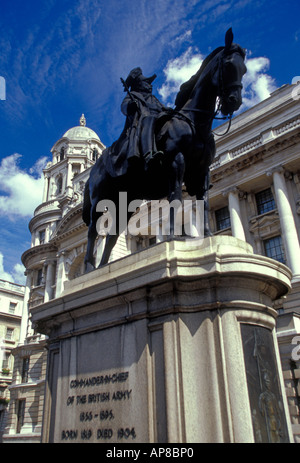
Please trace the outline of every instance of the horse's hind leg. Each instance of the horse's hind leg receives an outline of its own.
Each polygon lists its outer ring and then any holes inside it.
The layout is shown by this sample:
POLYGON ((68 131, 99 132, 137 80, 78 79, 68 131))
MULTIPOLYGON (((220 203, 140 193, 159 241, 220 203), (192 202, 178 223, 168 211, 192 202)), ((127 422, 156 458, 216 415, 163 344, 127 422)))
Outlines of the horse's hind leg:
POLYGON ((86 255, 84 260, 85 266, 85 271, 86 273, 95 269, 94 255, 93 254, 95 241, 97 236, 97 233, 96 228, 94 223, 89 224, 88 234, 88 238, 86 255))
POLYGON ((108 263, 112 250, 116 243, 118 238, 118 236, 117 234, 113 235, 108 234, 106 237, 106 240, 104 249, 101 260, 99 266, 100 267, 108 263))
POLYGON ((182 200, 182 187, 185 167, 185 163, 183 154, 180 151, 175 157, 172 163, 171 168, 171 173, 169 185, 169 195, 168 199, 170 203, 173 203, 174 207, 170 207, 170 233, 171 239, 174 235, 175 231, 176 210, 176 202, 178 203, 177 206, 178 208, 181 204, 182 200))
POLYGON ((117 242, 119 235, 120 231, 119 230, 119 211, 117 206, 117 202, 115 201, 114 205, 115 203, 116 208, 114 212, 115 212, 111 217, 113 222, 112 222, 110 230, 107 234, 104 248, 102 256, 98 268, 99 268, 108 263, 112 250, 117 242))
POLYGON ((210 179, 210 174, 208 171, 205 176, 203 190, 201 194, 197 194, 197 200, 203 200, 204 202, 204 218, 203 216, 204 224, 204 237, 208 237, 213 235, 210 228, 209 219, 209 199, 210 179))
POLYGON ((89 272, 95 269, 94 254, 94 249, 95 241, 97 236, 96 223, 96 216, 95 205, 92 205, 91 210, 91 218, 88 230, 88 234, 87 249, 84 261, 85 265, 85 273, 89 272))
POLYGON ((114 218, 113 219, 115 222, 114 227, 111 228, 114 230, 114 233, 108 233, 106 239, 106 241, 102 257, 99 266, 100 267, 108 263, 111 253, 114 247, 115 246, 120 235, 125 229, 133 213, 133 212, 127 210, 127 219, 126 223, 122 223, 122 221, 120 221, 119 214, 119 210, 120 209, 116 208, 116 213, 114 218))

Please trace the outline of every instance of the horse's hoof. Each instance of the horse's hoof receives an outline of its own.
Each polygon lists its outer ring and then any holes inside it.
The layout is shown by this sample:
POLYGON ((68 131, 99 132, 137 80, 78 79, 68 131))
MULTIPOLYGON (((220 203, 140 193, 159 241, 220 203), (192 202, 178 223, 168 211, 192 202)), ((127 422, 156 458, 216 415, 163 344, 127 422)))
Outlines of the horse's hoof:
POLYGON ((185 241, 187 237, 186 235, 177 235, 174 234, 167 236, 167 238, 163 240, 165 241, 185 241))
POLYGON ((88 273, 95 270, 94 264, 93 266, 92 264, 88 262, 85 267, 85 273, 88 273))
POLYGON ((212 237, 213 235, 213 233, 209 230, 204 230, 204 238, 212 237))

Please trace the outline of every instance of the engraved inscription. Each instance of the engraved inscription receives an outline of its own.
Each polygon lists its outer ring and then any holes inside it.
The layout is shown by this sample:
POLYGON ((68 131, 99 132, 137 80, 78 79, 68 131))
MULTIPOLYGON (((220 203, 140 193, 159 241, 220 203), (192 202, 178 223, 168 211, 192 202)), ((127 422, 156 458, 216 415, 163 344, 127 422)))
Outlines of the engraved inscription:
POLYGON ((125 387, 128 382, 129 372, 116 372, 112 374, 77 378, 70 380, 69 387, 69 394, 65 401, 66 407, 66 411, 72 411, 72 415, 76 420, 76 427, 69 429, 63 429, 61 432, 61 441, 65 442, 84 441, 109 441, 112 439, 121 442, 125 440, 132 440, 136 439, 136 430, 134 426, 126 422, 128 415, 122 413, 122 420, 118 419, 125 404, 131 405, 133 394, 132 389, 125 387))

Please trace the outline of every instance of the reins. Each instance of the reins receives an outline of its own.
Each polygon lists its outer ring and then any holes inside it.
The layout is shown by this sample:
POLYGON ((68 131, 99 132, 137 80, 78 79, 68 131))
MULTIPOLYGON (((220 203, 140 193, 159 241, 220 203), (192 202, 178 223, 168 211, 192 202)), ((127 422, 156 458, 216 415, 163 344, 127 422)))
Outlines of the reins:
POLYGON ((225 136, 229 131, 231 127, 232 119, 232 113, 229 114, 229 116, 217 117, 217 115, 220 111, 220 107, 221 103, 219 98, 218 106, 216 110, 214 115, 213 120, 229 120, 228 128, 227 129, 224 133, 220 134, 219 134, 212 130, 212 133, 217 136, 225 136))
POLYGON ((196 128, 197 124, 199 126, 203 126, 210 125, 213 120, 229 120, 229 124, 228 127, 224 133, 220 134, 217 133, 213 130, 211 130, 212 133, 217 136, 225 136, 229 131, 231 127, 232 119, 232 113, 227 116, 218 117, 217 114, 219 114, 220 110, 221 103, 219 99, 219 101, 218 106, 212 117, 206 122, 204 123, 199 123, 195 124, 190 118, 183 114, 182 115, 182 111, 200 112, 202 113, 211 114, 210 111, 198 109, 196 108, 182 108, 178 111, 174 110, 174 112, 181 116, 185 119, 196 128))

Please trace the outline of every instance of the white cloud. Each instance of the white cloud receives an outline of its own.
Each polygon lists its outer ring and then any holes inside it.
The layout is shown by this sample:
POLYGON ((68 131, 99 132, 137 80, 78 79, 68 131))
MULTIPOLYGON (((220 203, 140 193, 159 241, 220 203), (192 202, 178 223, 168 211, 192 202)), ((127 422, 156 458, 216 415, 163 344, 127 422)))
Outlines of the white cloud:
MULTIPOLYGON (((276 89, 275 81, 267 72, 270 66, 270 60, 264 57, 246 59, 247 72, 243 78, 243 104, 240 111, 247 109, 257 104, 261 101, 269 97, 272 92, 276 89)), ((168 61, 164 73, 166 78, 164 83, 158 91, 164 103, 168 103, 171 99, 174 100, 176 95, 179 90, 181 84, 185 82, 194 74, 198 71, 203 61, 204 57, 199 51, 189 47, 185 53, 175 59, 168 61)))
POLYGON ((247 72, 243 79, 244 90, 243 91, 243 109, 249 108, 257 104, 270 96, 270 95, 276 88, 275 81, 267 72, 270 66, 270 60, 265 57, 260 57, 256 58, 252 58, 246 59, 247 72))
POLYGON ((8 281, 13 281, 13 276, 4 270, 4 265, 3 263, 4 257, 2 253, 0 253, 0 279, 8 281))
POLYGON ((24 273, 25 271, 25 267, 21 264, 17 263, 14 267, 12 272, 13 280, 15 283, 25 285, 26 281, 26 277, 24 273))
POLYGON ((26 278, 24 274, 25 268, 22 264, 17 263, 14 267, 12 273, 9 273, 5 271, 4 266, 4 257, 2 253, 0 251, 0 279, 19 284, 24 285, 26 281, 26 278))
POLYGON ((176 94, 179 90, 181 84, 187 81, 193 75, 197 72, 201 65, 203 61, 204 57, 198 52, 193 51, 192 47, 189 47, 185 53, 179 57, 172 60, 169 60, 164 71, 166 77, 166 81, 158 91, 162 98, 165 103, 172 98, 174 98, 176 94))
POLYGON ((35 208, 40 204, 42 199, 43 183, 42 167, 45 166, 47 158, 40 158, 28 172, 21 169, 18 165, 18 161, 21 157, 21 155, 16 153, 3 159, 0 166, 0 178, 1 192, 6 194, 0 195, 0 215, 4 215, 10 218, 21 216, 24 217, 32 217, 35 208))

